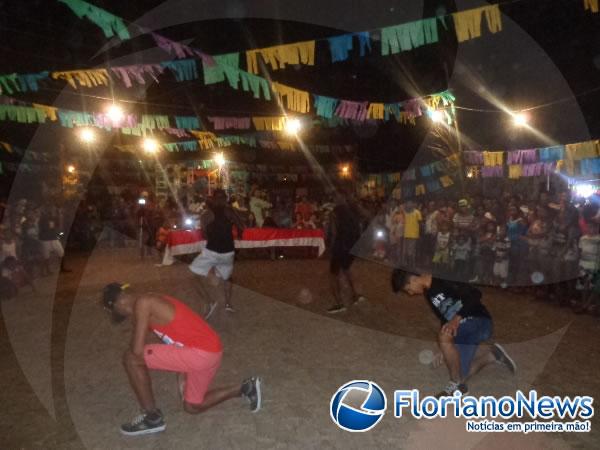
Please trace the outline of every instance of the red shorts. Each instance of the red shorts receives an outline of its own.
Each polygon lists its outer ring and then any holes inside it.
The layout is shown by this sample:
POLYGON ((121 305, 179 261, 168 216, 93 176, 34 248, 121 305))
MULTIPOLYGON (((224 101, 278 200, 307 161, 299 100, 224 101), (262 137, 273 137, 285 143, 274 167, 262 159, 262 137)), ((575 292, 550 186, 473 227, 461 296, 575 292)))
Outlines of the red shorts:
POLYGON ((182 347, 173 345, 157 344, 153 344, 144 346, 144 357, 146 365, 149 369, 177 372, 186 374, 186 381, 184 394, 184 398, 187 403, 198 405, 202 403, 206 392, 220 365, 222 354, 221 352, 209 352, 199 349, 191 347, 182 347))

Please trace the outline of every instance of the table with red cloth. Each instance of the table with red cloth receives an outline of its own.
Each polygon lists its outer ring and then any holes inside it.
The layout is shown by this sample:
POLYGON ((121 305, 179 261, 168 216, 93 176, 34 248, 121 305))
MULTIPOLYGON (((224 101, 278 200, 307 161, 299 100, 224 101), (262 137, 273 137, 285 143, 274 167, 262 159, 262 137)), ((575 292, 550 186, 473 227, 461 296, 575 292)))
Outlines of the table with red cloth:
MULTIPOLYGON (((236 235, 235 242, 235 248, 240 249, 266 248, 279 247, 317 247, 319 257, 323 254, 325 247, 324 231, 320 229, 292 229, 270 228, 246 228, 241 239, 236 235)), ((201 252, 206 245, 206 241, 201 230, 178 230, 169 232, 162 265, 171 265, 174 261, 174 256, 201 252)))

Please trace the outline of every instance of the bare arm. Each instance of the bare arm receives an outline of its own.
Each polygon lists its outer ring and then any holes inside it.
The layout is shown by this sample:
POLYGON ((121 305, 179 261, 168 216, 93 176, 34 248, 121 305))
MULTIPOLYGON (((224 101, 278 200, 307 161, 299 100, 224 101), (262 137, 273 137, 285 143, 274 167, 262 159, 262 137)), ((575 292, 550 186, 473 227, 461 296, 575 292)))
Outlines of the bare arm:
POLYGON ((130 348, 131 352, 137 357, 143 359, 144 351, 144 347, 150 321, 151 305, 151 300, 147 297, 140 297, 136 302, 134 308, 134 330, 132 336, 130 348))

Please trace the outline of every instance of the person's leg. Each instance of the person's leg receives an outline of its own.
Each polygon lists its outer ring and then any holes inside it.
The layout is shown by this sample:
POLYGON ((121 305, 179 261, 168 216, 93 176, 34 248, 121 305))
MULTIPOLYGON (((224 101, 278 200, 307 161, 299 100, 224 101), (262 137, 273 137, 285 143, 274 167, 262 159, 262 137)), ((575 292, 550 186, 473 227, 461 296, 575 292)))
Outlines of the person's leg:
POLYGON ((461 369, 460 360, 460 356, 456 345, 455 345, 453 337, 440 331, 438 338, 439 347, 442 352, 449 374, 451 381, 459 383, 461 378, 460 375, 461 369))
POLYGON ((231 279, 227 279, 229 280, 223 280, 224 297, 225 301, 225 305, 226 309, 233 312, 234 311, 233 306, 231 302, 232 294, 232 284, 231 279))
POLYGON ((232 294, 232 284, 231 279, 233 271, 235 254, 234 252, 230 252, 230 253, 218 255, 218 261, 214 269, 216 274, 223 280, 223 290, 225 307, 228 312, 233 312, 235 311, 231 302, 232 294))
POLYGON ((341 293, 342 289, 341 282, 341 270, 336 273, 330 273, 330 283, 332 290, 336 306, 337 305, 343 305, 343 301, 341 293))
POLYGON ((466 382, 488 365, 495 363, 497 360, 492 351, 490 345, 486 344, 480 344, 477 348, 468 373, 463 382, 466 382))
POLYGON ((203 402, 200 404, 193 404, 186 401, 184 403, 184 410, 191 414, 196 414, 201 413, 227 400, 243 396, 242 395, 241 387, 239 384, 220 388, 215 388, 210 390, 205 394, 203 402))
POLYGON ((140 406, 144 412, 154 412, 156 408, 152 388, 151 380, 147 366, 144 359, 136 356, 128 349, 123 356, 123 363, 131 385, 140 406))

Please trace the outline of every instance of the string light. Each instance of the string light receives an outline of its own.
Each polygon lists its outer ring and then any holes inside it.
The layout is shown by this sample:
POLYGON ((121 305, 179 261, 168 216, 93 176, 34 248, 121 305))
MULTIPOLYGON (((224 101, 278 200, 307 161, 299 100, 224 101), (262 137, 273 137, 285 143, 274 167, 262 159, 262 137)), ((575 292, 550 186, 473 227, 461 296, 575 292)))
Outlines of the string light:
POLYGON ((145 152, 149 154, 153 154, 158 152, 159 148, 159 144, 158 143, 155 139, 149 138, 145 138, 142 145, 145 152))
POLYGON ((520 127, 525 126, 528 124, 529 120, 529 116, 527 114, 520 112, 522 113, 519 113, 513 114, 513 122, 515 126, 519 126, 520 127))
POLYGON ((219 167, 220 170, 225 164, 226 162, 223 153, 221 152, 222 153, 217 153, 214 158, 215 161, 219 167))
POLYGON ((286 121, 285 126, 285 131, 287 134, 294 135, 298 134, 299 132, 302 128, 302 124, 300 120, 298 119, 290 119, 286 121))
POLYGON ((84 128, 80 131, 79 136, 82 141, 86 143, 91 143, 95 141, 96 139, 96 135, 94 131, 92 129, 88 128, 84 128))
POLYGON ((123 120, 125 115, 123 109, 119 106, 113 103, 107 108, 106 112, 109 119, 114 123, 119 123, 123 120))
POLYGON ((438 110, 431 110, 430 112, 430 116, 431 120, 435 123, 441 123, 444 119, 444 115, 442 111, 438 110))
POLYGON ((67 169, 67 172, 71 174, 75 173, 76 169, 74 165, 70 164, 71 165, 68 165, 66 169, 67 169))

